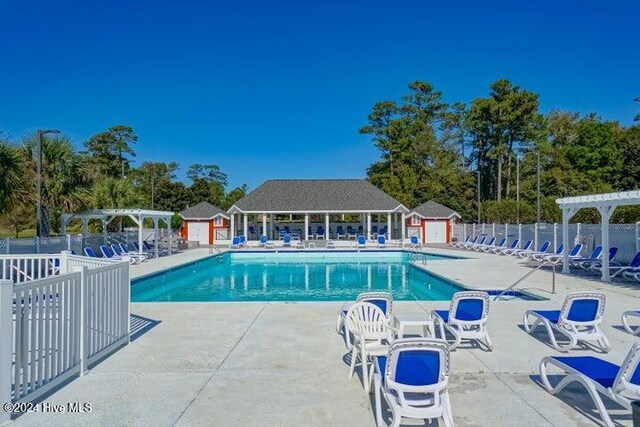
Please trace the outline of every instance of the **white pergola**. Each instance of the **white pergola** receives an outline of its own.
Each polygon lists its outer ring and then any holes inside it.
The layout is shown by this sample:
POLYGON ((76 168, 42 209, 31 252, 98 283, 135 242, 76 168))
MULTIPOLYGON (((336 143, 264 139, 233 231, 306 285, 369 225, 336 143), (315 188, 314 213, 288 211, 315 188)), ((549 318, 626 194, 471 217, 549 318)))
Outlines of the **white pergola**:
POLYGON ((556 202, 562 211, 563 245, 565 249, 563 257, 563 273, 569 273, 569 221, 575 214, 579 210, 583 208, 596 208, 599 212, 601 217, 602 265, 603 266, 601 279, 604 281, 610 281, 609 261, 609 225, 610 219, 615 210, 619 206, 640 205, 640 191, 631 191, 591 195, 563 198, 557 199, 556 202))
POLYGON ((143 237, 144 219, 150 219, 153 221, 156 243, 154 246, 155 257, 158 257, 158 244, 157 244, 159 225, 159 221, 164 220, 168 227, 169 244, 168 253, 171 254, 172 239, 171 220, 174 212, 136 209, 100 209, 83 212, 66 214, 65 212, 61 216, 61 224, 62 234, 66 234, 66 226, 73 220, 77 218, 81 220, 83 225, 82 230, 83 234, 88 233, 88 224, 90 220, 94 219, 102 221, 103 232, 106 242, 107 230, 108 225, 117 217, 127 217, 133 220, 138 227, 138 246, 141 253, 143 250, 143 237))

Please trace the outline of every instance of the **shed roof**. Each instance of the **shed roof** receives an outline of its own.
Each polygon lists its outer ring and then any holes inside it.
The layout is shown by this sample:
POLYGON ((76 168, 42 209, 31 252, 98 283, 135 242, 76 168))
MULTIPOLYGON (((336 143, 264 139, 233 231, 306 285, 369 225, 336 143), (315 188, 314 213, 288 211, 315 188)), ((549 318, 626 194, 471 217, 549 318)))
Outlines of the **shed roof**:
POLYGON ((234 204, 228 212, 232 213, 241 212, 266 213, 322 213, 343 212, 347 213, 368 212, 409 212, 406 208, 397 200, 364 179, 277 179, 266 181, 234 204))
POLYGON ((428 201, 413 209, 412 209, 411 213, 415 213, 424 218, 430 219, 434 219, 451 218, 452 216, 456 216, 461 217, 458 213, 452 209, 434 201, 428 201))
POLYGON ((225 217, 223 218, 228 218, 228 215, 221 209, 205 201, 186 209, 179 214, 185 219, 211 219, 219 215, 225 217))

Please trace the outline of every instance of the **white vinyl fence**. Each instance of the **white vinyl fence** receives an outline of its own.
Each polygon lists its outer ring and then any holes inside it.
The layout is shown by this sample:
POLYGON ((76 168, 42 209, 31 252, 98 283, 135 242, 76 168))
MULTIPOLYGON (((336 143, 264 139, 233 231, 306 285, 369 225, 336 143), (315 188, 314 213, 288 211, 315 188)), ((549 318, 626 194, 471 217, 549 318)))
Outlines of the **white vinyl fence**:
MULTIPOLYGON (((56 256, 31 255, 31 258, 0 255, 0 263, 3 267, 0 277, 0 401, 17 403, 32 401, 75 375, 83 375, 89 365, 129 342, 129 297, 130 287, 128 262, 114 262, 71 255, 67 252, 56 256), (15 266, 19 269, 26 266, 27 271, 16 271, 15 266), (28 276, 31 280, 22 280, 28 276)), ((0 425, 9 420, 10 414, 0 410, 0 425)))
MULTIPOLYGON (((498 242, 504 237, 510 243, 519 238, 521 245, 528 240, 532 240, 536 249, 545 241, 551 241, 554 250, 562 241, 562 224, 556 224, 464 224, 452 224, 452 237, 457 240, 464 240, 469 236, 485 235, 489 238, 495 236, 498 242)), ((640 222, 633 224, 609 224, 610 246, 615 246, 619 248, 617 260, 625 263, 630 261, 640 249, 640 222)), ((583 254, 587 257, 594 247, 601 244, 601 224, 585 224, 577 223, 569 225, 569 241, 573 244, 580 242, 584 244, 583 254)))

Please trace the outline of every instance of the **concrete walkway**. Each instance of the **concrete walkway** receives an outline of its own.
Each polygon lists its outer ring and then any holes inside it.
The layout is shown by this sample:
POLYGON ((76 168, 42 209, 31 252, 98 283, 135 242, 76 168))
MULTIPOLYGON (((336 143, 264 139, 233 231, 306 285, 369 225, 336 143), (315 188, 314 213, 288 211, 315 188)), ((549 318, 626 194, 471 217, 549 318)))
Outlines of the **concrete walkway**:
MULTIPOLYGON (((52 414, 32 413, 19 417, 14 425, 38 425, 259 426, 375 426, 371 398, 364 392, 359 378, 349 379, 344 344, 335 332, 335 319, 341 303, 146 303, 132 305, 136 327, 132 343, 105 360, 84 377, 76 379, 46 399, 54 403, 92 402, 93 412, 83 414, 52 414)), ((568 291, 589 289, 605 291, 607 295, 605 331, 614 349, 603 357, 619 364, 636 338, 620 330, 621 311, 640 306, 640 293, 633 285, 609 284, 577 277, 557 275, 557 294, 550 294, 550 272, 537 272, 522 286, 550 299, 543 301, 500 301, 492 304, 489 327, 496 349, 492 352, 463 346, 452 353, 451 399, 456 426, 585 426, 602 425, 592 404, 580 387, 569 387, 557 397, 549 394, 539 385, 538 364, 543 356, 559 354, 549 347, 543 334, 529 336, 520 328, 522 313, 529 308, 559 308, 568 291)), ((503 288, 530 270, 511 258, 472 253, 473 259, 450 261, 429 261, 426 268, 475 288, 503 288)), ((448 302, 398 302, 393 309, 398 313, 424 313, 436 308, 447 308, 448 302)), ((628 426, 632 425, 630 414, 612 402, 607 402, 615 422, 628 426)), ((173 262, 194 260, 209 254, 189 251, 175 256, 173 262)), ((153 266, 152 261, 132 268, 132 275, 138 276, 153 266)), ((577 349, 572 354, 597 355, 593 350, 577 349)), ((432 252, 460 253, 435 247, 432 252)))

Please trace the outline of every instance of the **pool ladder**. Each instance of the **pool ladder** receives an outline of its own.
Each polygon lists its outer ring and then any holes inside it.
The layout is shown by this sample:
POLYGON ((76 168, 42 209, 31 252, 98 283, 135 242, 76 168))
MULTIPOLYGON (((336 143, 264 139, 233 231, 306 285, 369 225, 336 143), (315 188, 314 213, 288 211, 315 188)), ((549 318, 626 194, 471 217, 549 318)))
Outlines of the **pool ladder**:
POLYGON ((422 264, 426 265, 427 263, 427 254, 420 252, 411 252, 411 255, 409 261, 410 264, 413 264, 420 260, 422 261, 422 264))
POLYGON ((533 269, 528 272, 523 276, 505 289, 499 294, 494 298, 494 302, 498 300, 506 294, 511 291, 519 284, 525 280, 534 273, 539 270, 544 266, 549 265, 552 267, 552 293, 555 294, 556 284, 556 264, 548 261, 544 261, 537 266, 533 269))

